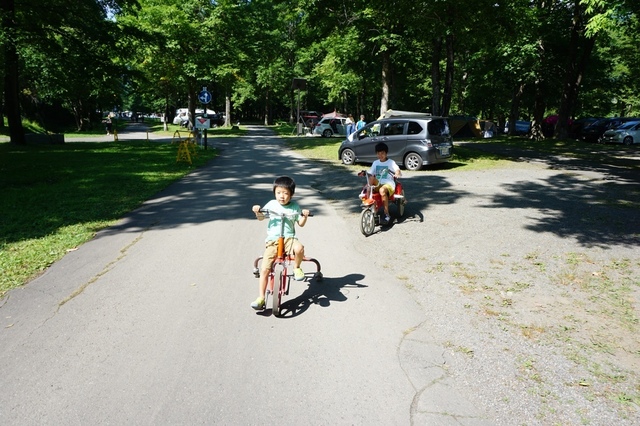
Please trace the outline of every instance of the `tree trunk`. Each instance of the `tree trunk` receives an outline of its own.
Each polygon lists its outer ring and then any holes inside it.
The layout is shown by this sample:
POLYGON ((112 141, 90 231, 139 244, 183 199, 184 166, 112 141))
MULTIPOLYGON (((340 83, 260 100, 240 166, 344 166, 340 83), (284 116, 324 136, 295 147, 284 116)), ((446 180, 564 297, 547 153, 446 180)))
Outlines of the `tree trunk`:
POLYGON ((380 107, 380 115, 384 114, 388 110, 390 89, 390 71, 391 67, 390 62, 390 55, 388 50, 385 50, 382 54, 382 93, 380 107))
POLYGON ((19 98, 19 59, 14 37, 15 27, 15 0, 5 0, 1 2, 0 9, 3 13, 2 23, 5 34, 4 42, 5 54, 4 93, 5 91, 5 110, 7 114, 7 118, 11 143, 22 145, 26 144, 25 134, 21 119, 21 112, 19 98))
POLYGON ((574 14, 572 23, 570 43, 568 47, 567 63, 560 106, 555 131, 555 137, 560 138, 566 138, 569 133, 569 120, 574 113, 580 85, 589 59, 595 43, 595 36, 589 37, 584 37, 584 29, 583 12, 579 0, 574 0, 574 14), (579 48, 581 51, 579 55, 579 48))
POLYGON ((449 116, 452 102, 454 66, 454 36, 450 34, 446 38, 446 59, 445 80, 445 84, 442 105, 442 116, 449 116))
POLYGON ((269 125, 269 90, 268 86, 265 90, 265 95, 264 114, 264 124, 265 126, 269 125))
POLYGON ((542 78, 538 78, 535 83, 535 92, 534 109, 533 113, 534 115, 533 120, 531 126, 531 138, 537 141, 545 138, 542 128, 542 124, 544 117, 544 113, 546 108, 546 104, 544 98, 545 91, 543 86, 544 86, 542 78))
POLYGON ((519 117, 519 108, 520 102, 525 88, 525 84, 521 81, 514 89, 512 97, 511 106, 508 120, 509 124, 507 135, 514 135, 516 125, 516 121, 519 117))
POLYGON ((188 127, 189 130, 193 130, 195 127, 195 116, 196 104, 197 96, 195 86, 194 84, 189 84, 188 95, 188 112, 189 110, 188 119, 189 120, 188 127))
POLYGON ((432 115, 439 116, 441 111, 440 103, 441 99, 440 74, 440 62, 442 46, 442 37, 435 37, 432 42, 433 51, 431 65, 432 94, 432 115))
POLYGON ((230 127, 231 125, 231 96, 230 96, 228 87, 226 87, 225 90, 225 127, 230 127))

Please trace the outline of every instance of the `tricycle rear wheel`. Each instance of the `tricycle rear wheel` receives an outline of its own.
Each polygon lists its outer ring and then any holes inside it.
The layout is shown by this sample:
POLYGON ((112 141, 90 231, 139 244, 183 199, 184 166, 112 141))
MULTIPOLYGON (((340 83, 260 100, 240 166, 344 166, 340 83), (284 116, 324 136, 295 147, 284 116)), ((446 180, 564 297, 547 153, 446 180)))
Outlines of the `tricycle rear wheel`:
POLYGON ((406 201, 404 197, 404 190, 401 191, 402 198, 396 200, 396 203, 398 211, 398 215, 400 218, 403 217, 405 208, 406 201))

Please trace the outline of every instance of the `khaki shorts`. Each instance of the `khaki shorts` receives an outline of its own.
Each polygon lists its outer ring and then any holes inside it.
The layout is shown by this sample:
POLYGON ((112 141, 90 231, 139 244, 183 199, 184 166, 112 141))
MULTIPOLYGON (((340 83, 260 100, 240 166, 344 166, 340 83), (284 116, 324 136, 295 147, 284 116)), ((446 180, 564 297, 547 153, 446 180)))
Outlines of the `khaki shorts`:
MULTIPOLYGON (((265 246, 265 250, 263 256, 261 267, 262 270, 270 270, 274 261, 277 257, 277 253, 278 241, 277 240, 273 241, 267 241, 265 246)), ((289 237, 291 238, 285 238, 285 253, 293 253, 293 246, 297 239, 289 237)))

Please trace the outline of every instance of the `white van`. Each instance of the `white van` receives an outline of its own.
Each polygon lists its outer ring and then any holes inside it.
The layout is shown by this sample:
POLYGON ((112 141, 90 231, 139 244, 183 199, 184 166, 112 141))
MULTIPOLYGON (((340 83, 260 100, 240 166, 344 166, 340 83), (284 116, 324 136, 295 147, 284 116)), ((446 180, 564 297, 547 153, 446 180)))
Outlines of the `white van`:
MULTIPOLYGON (((188 108, 178 108, 174 117, 173 122, 174 125, 179 125, 188 120, 189 114, 188 108)), ((202 115, 204 113, 204 109, 196 109, 196 116, 202 115)), ((207 109, 207 115, 210 116, 215 115, 215 111, 207 109)))

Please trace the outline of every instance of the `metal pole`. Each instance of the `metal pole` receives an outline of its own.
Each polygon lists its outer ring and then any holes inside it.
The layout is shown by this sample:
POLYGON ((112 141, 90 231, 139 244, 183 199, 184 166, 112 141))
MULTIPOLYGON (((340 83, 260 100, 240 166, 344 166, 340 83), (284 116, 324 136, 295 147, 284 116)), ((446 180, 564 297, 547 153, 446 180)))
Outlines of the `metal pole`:
POLYGON ((300 118, 300 90, 298 87, 297 92, 298 92, 297 101, 297 118, 296 123, 297 131, 297 135, 298 137, 301 133, 300 118))

